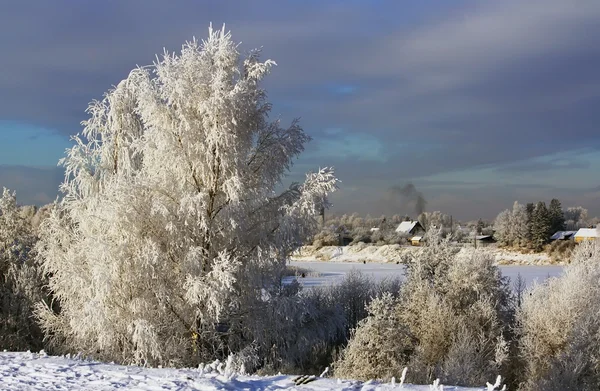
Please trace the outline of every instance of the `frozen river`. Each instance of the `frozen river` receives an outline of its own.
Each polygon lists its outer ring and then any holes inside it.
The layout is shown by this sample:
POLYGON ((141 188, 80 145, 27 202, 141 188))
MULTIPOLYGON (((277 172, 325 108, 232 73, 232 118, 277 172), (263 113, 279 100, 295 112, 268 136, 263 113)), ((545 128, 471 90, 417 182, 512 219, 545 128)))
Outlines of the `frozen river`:
MULTIPOLYGON (((307 276, 304 278, 299 278, 299 282, 303 285, 307 287, 332 284, 340 281, 348 271, 354 268, 365 274, 373 277, 378 280, 391 276, 404 276, 405 265, 400 265, 389 263, 372 263, 338 262, 300 261, 292 261, 289 265, 312 270, 318 274, 318 276, 307 276)), ((500 266, 503 275, 509 277, 513 282, 519 273, 528 285, 535 281, 542 282, 549 277, 561 276, 563 270, 563 266, 520 266, 513 265, 509 266, 500 266)))

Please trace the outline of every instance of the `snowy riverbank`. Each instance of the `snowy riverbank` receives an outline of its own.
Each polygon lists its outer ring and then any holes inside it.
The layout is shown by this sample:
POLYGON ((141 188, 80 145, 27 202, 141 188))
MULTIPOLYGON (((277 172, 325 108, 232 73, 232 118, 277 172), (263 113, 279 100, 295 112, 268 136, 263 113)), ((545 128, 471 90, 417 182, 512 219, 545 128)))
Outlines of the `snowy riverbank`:
MULTIPOLYGON (((364 244, 340 247, 332 246, 327 246, 319 248, 312 246, 304 246, 292 256, 292 260, 303 261, 308 261, 313 260, 322 261, 345 262, 368 262, 391 263, 405 263, 415 251, 418 251, 420 247, 413 246, 385 245, 380 246, 364 244)), ((544 265, 557 264, 545 253, 529 253, 529 254, 493 247, 485 247, 484 250, 490 252, 498 264, 503 265, 544 265)), ((470 251, 473 247, 463 247, 462 252, 470 251)))
MULTIPOLYGON (((5 390, 42 390, 46 391, 65 390, 161 390, 281 390, 293 389, 314 390, 361 390, 368 391, 383 390, 428 391, 432 390, 429 385, 387 384, 376 382, 363 382, 316 377, 309 383, 298 386, 294 383, 295 376, 280 375, 263 377, 255 376, 244 376, 227 372, 220 368, 213 369, 209 366, 202 370, 195 369, 146 368, 135 366, 126 366, 62 357, 48 356, 44 354, 0 352, 0 389, 5 390)), ((443 391, 471 391, 484 389, 484 387, 472 388, 444 386, 443 391)))

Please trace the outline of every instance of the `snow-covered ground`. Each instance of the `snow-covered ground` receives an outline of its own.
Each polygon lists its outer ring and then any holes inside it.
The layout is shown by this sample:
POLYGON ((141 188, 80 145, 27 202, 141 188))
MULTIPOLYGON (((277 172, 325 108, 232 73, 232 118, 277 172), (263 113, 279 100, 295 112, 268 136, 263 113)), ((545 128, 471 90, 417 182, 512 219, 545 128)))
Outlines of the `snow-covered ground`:
MULTIPOLYGON (((336 283, 342 280, 345 274, 353 268, 373 277, 378 280, 388 277, 398 276, 403 277, 405 270, 405 266, 401 264, 389 263, 377 263, 371 262, 366 264, 354 262, 334 262, 312 261, 291 261, 290 265, 312 270, 317 272, 318 276, 312 277, 298 278, 299 282, 304 286, 309 287, 336 283)), ((514 281, 520 273, 527 286, 535 281, 539 282, 543 282, 546 278, 560 276, 563 271, 563 266, 553 265, 538 266, 520 265, 501 265, 500 268, 503 274, 514 281)))
MULTIPOLYGON (((339 247, 333 246, 326 246, 318 248, 311 246, 304 246, 291 256, 295 260, 301 261, 306 260, 313 260, 339 262, 358 262, 403 263, 421 248, 414 246, 386 245, 373 245, 360 243, 356 245, 339 247)), ((543 252, 539 253, 523 253, 518 251, 490 246, 484 249, 495 259, 498 264, 509 265, 549 265, 554 263, 548 254, 543 252)), ((460 252, 468 252, 472 250, 472 247, 468 245, 463 245, 460 252)), ((568 259, 565 259, 563 263, 568 263, 568 259)))
MULTIPOLYGON (((0 390, 42 390, 46 391, 63 390, 149 390, 153 391, 164 390, 284 390, 291 389, 314 390, 362 390, 366 391, 377 390, 428 391, 434 389, 427 385, 412 385, 406 384, 401 388, 399 384, 368 382, 364 383, 356 381, 317 377, 310 383, 298 386, 294 382, 295 376, 282 375, 266 377, 246 376, 194 369, 155 369, 102 363, 64 357, 54 357, 43 354, 5 352, 0 354, 0 390)), ((472 388, 444 386, 443 391, 470 391, 486 389, 484 387, 472 388)))

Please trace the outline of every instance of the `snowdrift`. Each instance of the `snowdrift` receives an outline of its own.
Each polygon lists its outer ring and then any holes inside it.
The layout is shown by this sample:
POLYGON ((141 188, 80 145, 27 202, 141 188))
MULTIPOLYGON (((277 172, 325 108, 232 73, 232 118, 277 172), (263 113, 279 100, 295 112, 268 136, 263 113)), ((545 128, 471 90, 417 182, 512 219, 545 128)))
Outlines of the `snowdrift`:
MULTIPOLYGON (((226 372, 213 364, 214 370, 208 365, 206 370, 192 369, 146 368, 135 366, 125 366, 85 360, 78 358, 48 356, 43 353, 21 353, 5 352, 0 354, 0 389, 5 390, 121 390, 125 389, 146 390, 281 390, 292 389, 315 390, 365 390, 442 391, 441 386, 400 384, 372 382, 363 382, 316 377, 314 381, 297 386, 294 381, 298 376, 279 375, 266 377, 244 376, 226 372)), ((474 391, 483 389, 447 386, 443 385, 443 391, 474 391)), ((489 390, 495 389, 490 385, 489 390)))

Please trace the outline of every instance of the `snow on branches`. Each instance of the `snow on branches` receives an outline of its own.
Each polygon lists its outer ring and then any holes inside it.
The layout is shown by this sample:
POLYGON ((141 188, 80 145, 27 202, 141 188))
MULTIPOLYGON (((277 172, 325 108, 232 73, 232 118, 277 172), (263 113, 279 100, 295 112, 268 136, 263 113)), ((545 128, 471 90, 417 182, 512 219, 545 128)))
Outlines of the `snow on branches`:
POLYGON ((65 196, 42 229, 44 237, 38 250, 50 277, 50 287, 60 300, 60 314, 39 313, 45 328, 64 338, 70 348, 124 362, 167 364, 186 363, 214 358, 214 353, 244 348, 218 338, 214 325, 224 322, 243 335, 245 324, 261 314, 247 314, 247 309, 262 301, 265 291, 279 284, 279 274, 289 253, 300 245, 316 228, 315 218, 321 208, 328 206, 327 194, 335 190, 337 180, 329 167, 307 175, 306 181, 276 195, 275 190, 309 139, 296 120, 286 129, 278 121, 268 122, 271 106, 266 100, 266 92, 258 85, 276 63, 270 60, 260 62, 258 50, 242 59, 229 32, 210 28, 207 40, 186 42, 179 54, 165 52, 152 66, 136 68, 102 99, 91 103, 82 134, 73 137, 75 144, 61 161, 67 174, 61 188, 65 196))

